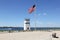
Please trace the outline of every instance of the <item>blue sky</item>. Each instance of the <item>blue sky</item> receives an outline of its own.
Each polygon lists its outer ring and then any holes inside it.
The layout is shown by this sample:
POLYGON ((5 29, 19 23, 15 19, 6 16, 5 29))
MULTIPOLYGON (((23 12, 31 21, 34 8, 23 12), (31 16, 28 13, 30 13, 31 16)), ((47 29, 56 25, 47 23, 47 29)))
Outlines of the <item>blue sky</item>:
POLYGON ((36 14, 36 25, 39 27, 60 27, 60 0, 0 0, 0 26, 22 26, 23 28, 24 22, 25 17, 26 18, 30 18, 31 26, 31 27, 34 26, 35 18, 34 14, 36 14), (33 13, 32 11, 32 14, 29 14, 28 10, 32 5, 36 4, 36 9, 33 13))

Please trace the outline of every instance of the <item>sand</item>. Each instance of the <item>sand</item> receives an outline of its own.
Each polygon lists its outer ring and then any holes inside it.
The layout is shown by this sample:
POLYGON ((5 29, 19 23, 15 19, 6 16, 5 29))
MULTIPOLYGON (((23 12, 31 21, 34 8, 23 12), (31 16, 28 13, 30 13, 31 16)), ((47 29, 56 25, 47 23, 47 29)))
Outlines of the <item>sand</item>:
POLYGON ((60 31, 51 31, 53 32, 45 31, 32 31, 34 32, 31 31, 29 32, 20 32, 8 33, 1 33, 0 36, 0 40, 60 40, 60 35, 60 31), (57 33, 57 35, 59 38, 52 38, 51 34, 53 33, 57 33))

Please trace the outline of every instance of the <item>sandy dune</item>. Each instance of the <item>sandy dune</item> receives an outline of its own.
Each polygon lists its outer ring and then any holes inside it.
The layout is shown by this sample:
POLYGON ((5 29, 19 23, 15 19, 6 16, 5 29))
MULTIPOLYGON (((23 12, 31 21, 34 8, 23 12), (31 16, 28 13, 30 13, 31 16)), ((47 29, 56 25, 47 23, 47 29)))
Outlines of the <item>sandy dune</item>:
POLYGON ((46 32, 48 31, 34 31, 32 32, 21 32, 9 33, 1 33, 0 36, 0 40, 60 40, 60 35, 60 31, 46 32), (53 33, 56 32, 57 34, 58 37, 59 35, 59 38, 52 38, 51 34, 53 33))

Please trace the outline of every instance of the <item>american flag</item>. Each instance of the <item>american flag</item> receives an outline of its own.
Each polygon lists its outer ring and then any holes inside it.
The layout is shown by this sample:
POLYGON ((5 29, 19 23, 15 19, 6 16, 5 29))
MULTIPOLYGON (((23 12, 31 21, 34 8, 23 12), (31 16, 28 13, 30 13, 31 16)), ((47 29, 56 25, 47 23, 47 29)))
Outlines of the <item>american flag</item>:
POLYGON ((29 9, 28 11, 30 12, 28 13, 32 13, 35 9, 35 5, 34 5, 30 8, 29 9))

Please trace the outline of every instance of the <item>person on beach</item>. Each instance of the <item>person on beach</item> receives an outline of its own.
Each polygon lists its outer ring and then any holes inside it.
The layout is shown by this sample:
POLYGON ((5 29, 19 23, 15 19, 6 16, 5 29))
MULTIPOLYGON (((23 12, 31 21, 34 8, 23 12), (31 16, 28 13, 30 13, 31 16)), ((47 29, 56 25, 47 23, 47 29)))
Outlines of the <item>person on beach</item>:
POLYGON ((60 38, 56 36, 56 33, 53 33, 52 36, 54 38, 60 38))

